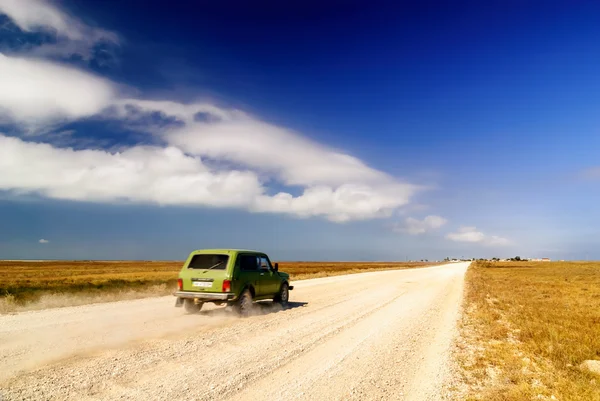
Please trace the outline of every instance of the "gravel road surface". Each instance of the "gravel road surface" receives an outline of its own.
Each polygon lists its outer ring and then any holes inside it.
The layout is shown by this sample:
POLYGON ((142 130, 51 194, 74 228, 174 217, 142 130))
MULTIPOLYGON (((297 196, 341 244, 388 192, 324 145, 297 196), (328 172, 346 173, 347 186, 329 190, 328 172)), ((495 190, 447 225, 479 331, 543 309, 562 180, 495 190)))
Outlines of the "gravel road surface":
POLYGON ((209 306, 198 315, 189 315, 174 306, 173 296, 54 309, 0 316, 0 399, 153 400, 371 400, 444 400, 444 386, 453 377, 449 353, 458 317, 467 263, 455 263, 431 268, 366 273, 307 280, 295 282, 289 307, 284 309, 269 302, 260 302, 254 316, 242 320, 223 307, 209 306))

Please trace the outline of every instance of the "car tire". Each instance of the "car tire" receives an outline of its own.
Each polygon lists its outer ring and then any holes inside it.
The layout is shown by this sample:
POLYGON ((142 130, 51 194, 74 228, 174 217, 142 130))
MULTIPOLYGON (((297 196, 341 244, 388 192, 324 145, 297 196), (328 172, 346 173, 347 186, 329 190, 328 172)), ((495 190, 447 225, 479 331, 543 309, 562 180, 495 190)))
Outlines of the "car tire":
POLYGON ((245 289, 240 295, 236 303, 236 310, 239 315, 243 317, 249 316, 253 308, 253 299, 251 291, 249 289, 245 289))
POLYGON ((203 303, 195 303, 194 299, 185 299, 184 302, 184 308, 186 312, 191 314, 198 313, 202 309, 203 303))
POLYGON ((283 283, 281 286, 279 293, 275 296, 274 301, 282 305, 282 306, 286 306, 288 304, 289 298, 289 286, 287 283, 283 283))

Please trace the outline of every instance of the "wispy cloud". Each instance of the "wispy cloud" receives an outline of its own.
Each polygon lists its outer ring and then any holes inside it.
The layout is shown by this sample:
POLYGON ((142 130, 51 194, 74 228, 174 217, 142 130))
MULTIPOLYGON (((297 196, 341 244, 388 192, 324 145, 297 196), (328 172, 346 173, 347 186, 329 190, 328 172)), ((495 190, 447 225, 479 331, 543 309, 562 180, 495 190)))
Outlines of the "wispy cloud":
POLYGON ((111 153, 100 150, 78 150, 55 148, 48 144, 35 143, 0 135, 0 188, 21 193, 37 193, 51 198, 100 202, 125 200, 163 204, 192 204, 222 207, 248 205, 263 192, 257 175, 249 171, 211 171, 197 158, 185 155, 180 149, 136 146, 121 153, 111 153))
MULTIPOLYGON (((208 104, 127 98, 122 95, 119 84, 67 65, 37 58, 0 54, 0 121, 16 124, 25 133, 58 131, 60 124, 93 116, 119 121, 126 127, 160 138, 161 146, 133 146, 118 152, 87 149, 67 149, 0 135, 0 189, 20 194, 35 193, 51 198, 103 202, 129 201, 176 205, 180 204, 219 207, 235 207, 257 212, 282 213, 302 217, 319 216, 337 222, 386 217, 410 203, 412 196, 423 187, 388 175, 346 152, 315 142, 292 130, 265 122, 244 112, 208 104)), ((23 30, 52 29, 58 37, 70 42, 104 37, 104 31, 89 27, 52 4, 36 0, 0 0, 0 11, 6 13, 23 30)), ((427 228, 437 221, 426 221, 427 228)), ((47 137, 36 137, 36 141, 44 141, 47 137)))
POLYGON ((397 232, 406 233, 413 235, 425 234, 425 233, 437 230, 443 226, 447 223, 446 219, 440 216, 433 215, 429 215, 422 220, 410 217, 406 218, 403 223, 394 225, 393 230, 397 232))
POLYGON ((505 238, 493 235, 486 235, 482 232, 477 230, 476 227, 470 226, 462 226, 455 232, 447 234, 446 238, 453 241, 459 242, 476 243, 494 246, 501 246, 510 244, 509 240, 505 238))
POLYGON ((225 169, 211 168, 202 162, 200 157, 187 154, 179 148, 172 146, 166 147, 134 146, 122 152, 112 153, 101 150, 79 150, 56 148, 48 144, 29 142, 16 138, 0 135, 0 189, 21 193, 35 193, 52 198, 85 201, 108 202, 126 201, 222 207, 237 207, 258 212, 286 213, 302 217, 319 216, 338 222, 387 216, 396 208, 408 202, 410 195, 417 189, 411 185, 395 182, 391 179, 371 182, 349 175, 347 182, 332 180, 330 185, 322 184, 312 186, 311 176, 306 176, 305 189, 301 195, 295 196, 283 191, 271 196, 263 182, 261 173, 252 169, 225 169))
POLYGON ((28 47, 27 51, 39 56, 54 56, 67 57, 76 54, 86 60, 92 57, 95 46, 101 43, 115 45, 119 43, 119 36, 112 32, 87 25, 79 19, 71 15, 65 10, 51 2, 43 0, 0 0, 0 14, 4 14, 20 29, 24 32, 42 32, 53 35, 56 39, 51 43, 43 43, 33 47, 28 47))
POLYGON ((34 130, 61 122, 79 119, 99 113, 113 102, 117 95, 116 85, 106 80, 86 72, 62 64, 36 59, 7 56, 0 53, 0 121, 18 123, 26 130, 34 130))
POLYGON ((46 244, 50 242, 49 240, 45 239, 40 239, 38 242, 41 244, 46 244))
POLYGON ((600 167, 591 167, 584 170, 580 173, 580 175, 583 179, 590 180, 600 180, 600 167))

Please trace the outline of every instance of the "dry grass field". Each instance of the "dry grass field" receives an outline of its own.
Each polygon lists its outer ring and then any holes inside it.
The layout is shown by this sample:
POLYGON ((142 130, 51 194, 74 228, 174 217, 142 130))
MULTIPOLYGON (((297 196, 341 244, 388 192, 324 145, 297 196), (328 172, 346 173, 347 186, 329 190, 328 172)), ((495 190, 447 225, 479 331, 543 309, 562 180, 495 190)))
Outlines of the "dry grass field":
MULTIPOLYGON (((182 265, 183 261, 0 261, 0 311, 11 311, 18 307, 44 299, 43 306, 60 306, 64 304, 74 304, 117 300, 167 294, 173 291, 176 284, 177 274, 182 265)), ((373 270, 400 269, 422 267, 432 263, 408 262, 279 262, 280 270, 290 273, 293 280, 362 272, 373 270)))
POLYGON ((585 360, 600 359, 600 262, 477 262, 468 270, 466 279, 465 312, 461 326, 462 337, 456 352, 463 371, 466 386, 460 398, 468 400, 512 401, 531 400, 561 400, 600 401, 600 376, 581 370, 578 366, 585 360))
POLYGON ((90 291, 141 287, 159 284, 170 284, 176 282, 177 274, 182 265, 181 261, 156 262, 152 261, 44 261, 38 262, 0 261, 0 294, 11 294, 19 299, 30 297, 41 291, 46 292, 67 292, 90 291))

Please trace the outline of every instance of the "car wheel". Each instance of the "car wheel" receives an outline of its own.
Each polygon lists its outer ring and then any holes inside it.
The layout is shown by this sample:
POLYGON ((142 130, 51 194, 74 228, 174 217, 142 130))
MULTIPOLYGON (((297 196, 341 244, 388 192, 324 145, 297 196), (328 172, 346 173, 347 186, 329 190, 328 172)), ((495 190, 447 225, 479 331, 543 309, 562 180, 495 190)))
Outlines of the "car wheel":
POLYGON ((193 314, 194 313, 198 313, 202 309, 203 303, 195 303, 194 299, 185 299, 184 303, 184 307, 187 313, 193 314))
POLYGON ((242 316, 248 316, 251 312, 253 308, 253 299, 252 294, 249 289, 245 289, 240 296, 237 302, 236 308, 238 313, 242 316))
POLYGON ((286 306, 289 300, 289 286, 287 283, 283 283, 281 287, 279 292, 274 299, 274 302, 279 302, 282 306, 286 306))

